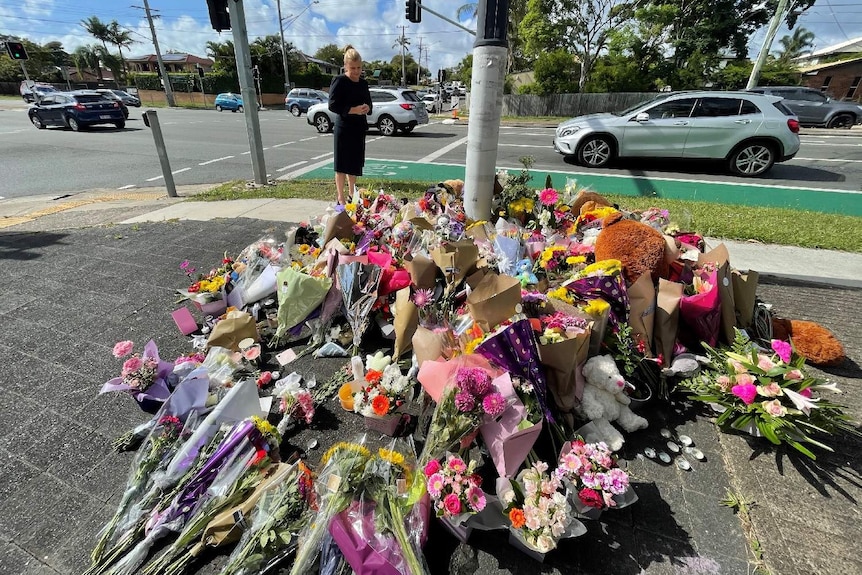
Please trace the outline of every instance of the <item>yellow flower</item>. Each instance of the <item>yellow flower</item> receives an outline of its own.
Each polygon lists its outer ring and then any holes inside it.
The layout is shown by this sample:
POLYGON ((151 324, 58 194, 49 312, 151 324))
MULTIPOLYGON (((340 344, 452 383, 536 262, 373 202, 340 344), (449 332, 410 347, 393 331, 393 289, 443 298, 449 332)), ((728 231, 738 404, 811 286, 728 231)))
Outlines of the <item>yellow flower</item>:
POLYGON ((255 426, 258 430, 267 440, 271 445, 278 446, 281 442, 281 437, 276 427, 271 424, 267 421, 257 416, 252 416, 252 420, 255 426))
POLYGON ((396 451, 384 448, 378 448, 378 457, 382 460, 398 468, 404 475, 408 485, 411 483, 412 477, 411 468, 407 465, 404 455, 396 451))
POLYGON ((584 256, 571 256, 567 257, 566 262, 569 265, 576 265, 580 264, 585 263, 586 259, 584 256))
POLYGON ((366 458, 370 457, 370 451, 362 445, 348 442, 339 442, 328 449, 321 459, 321 465, 325 465, 331 458, 338 455, 343 452, 352 452, 366 458))
POLYGON ((299 253, 304 255, 309 253, 312 247, 307 244, 300 244, 298 247, 298 251, 299 253))
POLYGON ((352 203, 347 203, 345 206, 345 211, 353 213, 355 213, 357 209, 357 205, 358 204, 350 202, 352 203))
POLYGON ((593 274, 606 275, 614 275, 620 273, 622 264, 619 260, 611 259, 606 260, 602 260, 588 266, 580 273, 581 277, 588 276, 593 274))
POLYGON ((478 345, 482 343, 483 339, 482 337, 478 337, 466 343, 464 349, 464 353, 467 354, 473 353, 478 345))
POLYGON ((548 297, 560 300, 570 304, 574 304, 574 300, 569 291, 564 287, 559 287, 555 289, 548 292, 547 295, 548 297))
POLYGON ((598 317, 604 314, 607 309, 609 308, 609 304, 603 299, 598 298, 593 300, 592 300, 582 307, 583 312, 593 317, 598 317))

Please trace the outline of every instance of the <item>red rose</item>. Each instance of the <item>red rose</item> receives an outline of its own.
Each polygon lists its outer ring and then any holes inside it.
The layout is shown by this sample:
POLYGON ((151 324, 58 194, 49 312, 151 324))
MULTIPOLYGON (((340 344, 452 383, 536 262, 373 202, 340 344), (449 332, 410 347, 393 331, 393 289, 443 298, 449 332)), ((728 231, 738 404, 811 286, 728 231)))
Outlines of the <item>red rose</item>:
POLYGON ((597 491, 589 488, 585 488, 579 491, 578 496, 580 500, 584 505, 595 508, 600 509, 604 507, 603 499, 597 491))

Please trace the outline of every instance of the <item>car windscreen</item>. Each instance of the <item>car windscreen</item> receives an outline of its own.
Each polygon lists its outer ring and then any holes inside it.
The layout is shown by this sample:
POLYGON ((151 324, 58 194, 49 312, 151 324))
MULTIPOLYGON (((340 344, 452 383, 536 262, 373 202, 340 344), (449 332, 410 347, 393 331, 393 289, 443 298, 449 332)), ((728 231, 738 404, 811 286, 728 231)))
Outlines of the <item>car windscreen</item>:
POLYGON ((121 90, 112 90, 112 93, 118 96, 122 97, 124 96, 128 97, 131 95, 121 90))
POLYGON ((401 94, 404 100, 410 101, 417 102, 421 101, 418 97, 415 91, 403 91, 401 94))
POLYGON ((92 103, 106 100, 106 98, 99 94, 100 95, 77 95, 73 98, 79 103, 92 103))
POLYGON ((669 97, 668 93, 649 99, 645 100, 622 111, 617 112, 613 112, 614 115, 619 116, 624 116, 632 113, 638 109, 648 104, 652 104, 657 103, 669 97))

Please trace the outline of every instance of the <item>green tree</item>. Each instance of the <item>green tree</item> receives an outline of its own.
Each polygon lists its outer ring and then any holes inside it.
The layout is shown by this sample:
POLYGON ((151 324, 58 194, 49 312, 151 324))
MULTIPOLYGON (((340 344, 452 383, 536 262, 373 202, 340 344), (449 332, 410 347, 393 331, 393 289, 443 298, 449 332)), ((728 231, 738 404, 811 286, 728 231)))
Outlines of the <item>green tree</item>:
POLYGON ((462 60, 451 73, 454 79, 461 81, 463 85, 469 87, 471 85, 473 62, 473 55, 472 53, 465 56, 462 60))
POLYGON ((327 44, 317 50, 314 55, 315 58, 338 65, 343 65, 343 50, 335 44, 327 44))
POLYGON ((137 41, 132 38, 130 31, 122 28, 115 19, 108 25, 107 32, 107 41, 117 47, 122 69, 124 79, 127 73, 126 61, 123 56, 123 48, 129 48, 137 41))
POLYGON ((580 75, 580 65, 574 61, 573 56, 564 50, 557 50, 540 54, 534 65, 535 82, 536 88, 531 92, 543 95, 565 93, 576 93, 578 89, 578 79, 580 75))
MULTIPOLYGON (((520 25, 523 20, 527 10, 527 0, 510 0, 508 7, 507 36, 508 46, 507 73, 526 69, 534 59, 527 56, 524 51, 524 43, 520 25)), ((456 12, 456 16, 459 20, 465 17, 474 19, 478 14, 478 2, 469 2, 459 7, 456 12)))
POLYGON ((101 70, 99 48, 97 45, 84 45, 77 48, 72 54, 72 58, 79 75, 83 77, 85 71, 94 71, 99 81, 103 80, 101 70))
POLYGON ((236 77, 235 52, 233 42, 229 40, 222 42, 208 41, 206 44, 206 52, 208 57, 214 61, 212 72, 226 74, 236 77))
POLYGON ((108 52, 107 43, 110 39, 110 33, 108 24, 104 23, 96 16, 91 16, 90 18, 81 21, 81 25, 88 33, 101 42, 105 52, 108 52))
POLYGON ((814 45, 815 34, 809 30, 800 27, 795 30, 792 36, 785 35, 779 41, 782 47, 778 55, 778 59, 783 61, 788 62, 810 50, 814 45))

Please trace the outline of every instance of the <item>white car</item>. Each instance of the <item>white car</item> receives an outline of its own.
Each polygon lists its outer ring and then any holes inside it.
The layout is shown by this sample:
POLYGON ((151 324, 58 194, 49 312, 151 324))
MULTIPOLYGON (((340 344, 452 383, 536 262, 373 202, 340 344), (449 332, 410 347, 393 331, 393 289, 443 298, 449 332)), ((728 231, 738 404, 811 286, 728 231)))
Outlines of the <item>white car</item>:
POLYGON ((598 168, 606 166, 617 158, 635 157, 650 158, 656 157, 703 160, 724 160, 733 174, 741 176, 759 176, 765 173, 777 162, 788 161, 796 155, 800 147, 798 119, 782 102, 780 97, 743 92, 695 91, 664 94, 621 112, 594 114, 572 118, 560 124, 555 131, 554 149, 566 156, 572 156, 582 165, 598 168))
MULTIPOLYGON (((429 123, 428 114, 424 103, 412 89, 396 88, 384 88, 374 87, 369 90, 373 106, 372 111, 367 120, 369 127, 376 127, 383 136, 393 136, 399 130, 405 134, 411 133, 416 126, 429 123)), ((307 114, 307 122, 316 128, 319 133, 326 133, 333 130, 336 114, 329 110, 328 102, 314 105, 309 108, 307 114)))
POLYGON ((426 109, 431 113, 439 113, 443 111, 442 100, 438 94, 434 93, 427 93, 422 96, 422 100, 425 104, 426 109))

